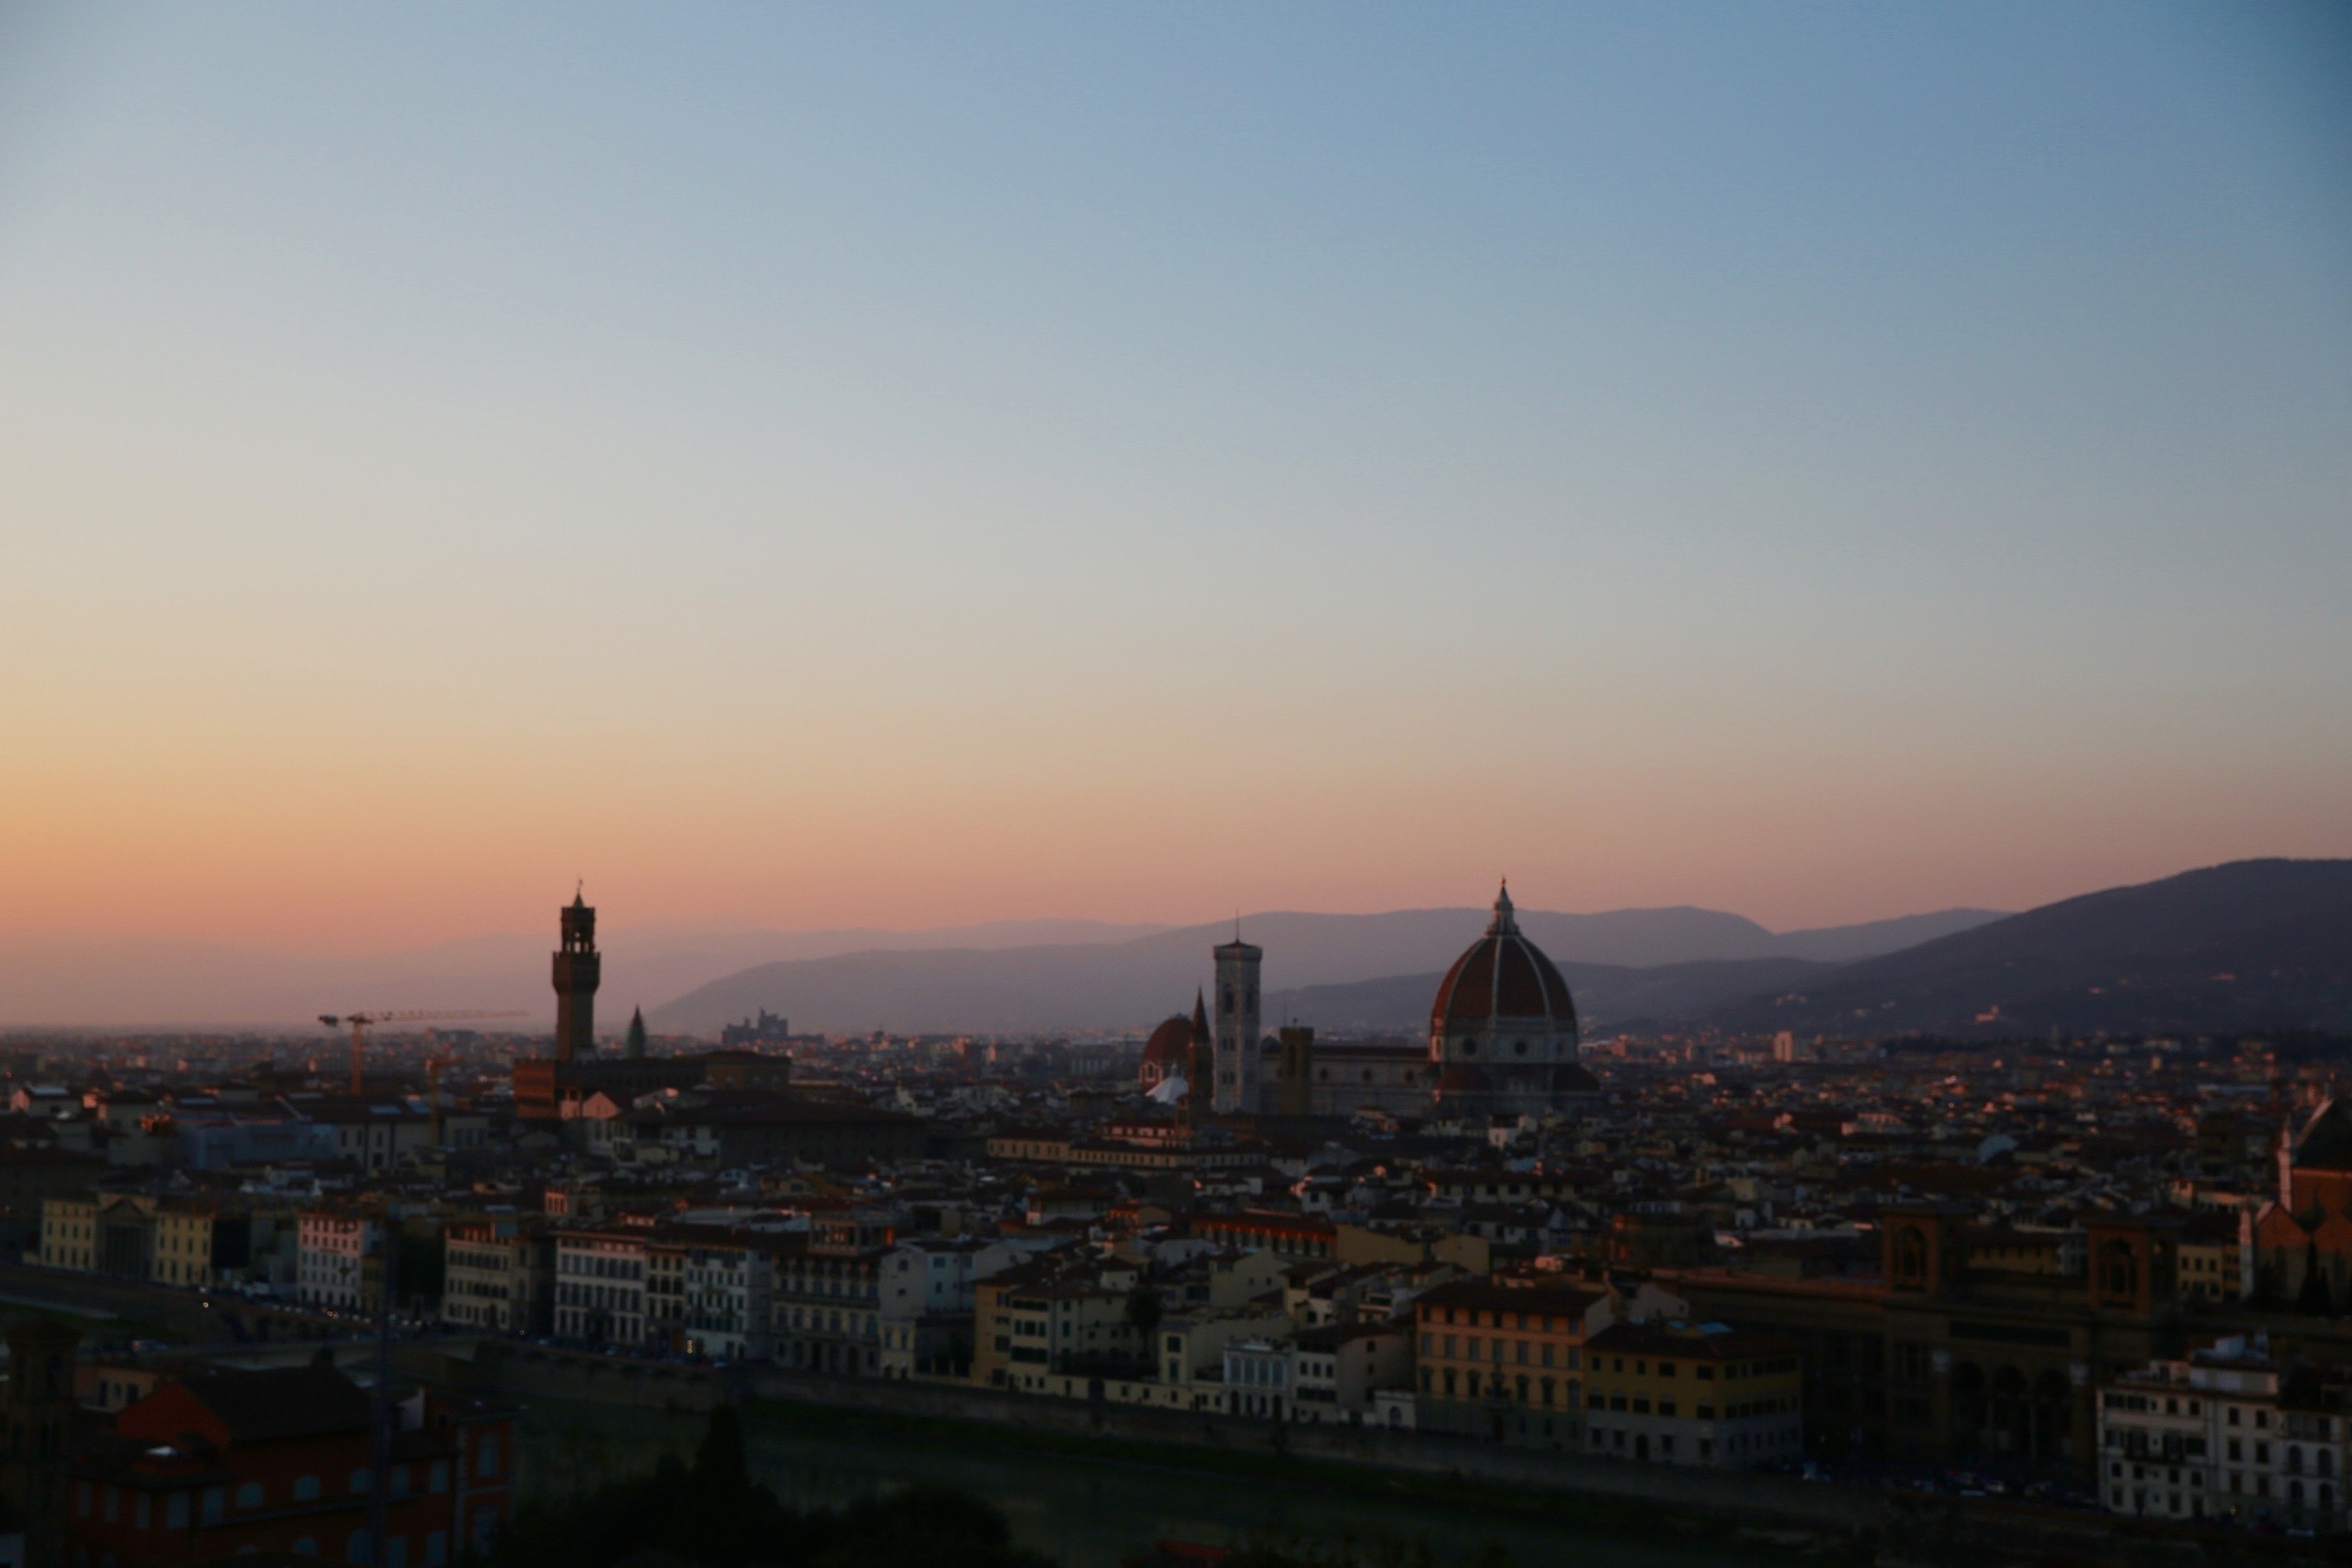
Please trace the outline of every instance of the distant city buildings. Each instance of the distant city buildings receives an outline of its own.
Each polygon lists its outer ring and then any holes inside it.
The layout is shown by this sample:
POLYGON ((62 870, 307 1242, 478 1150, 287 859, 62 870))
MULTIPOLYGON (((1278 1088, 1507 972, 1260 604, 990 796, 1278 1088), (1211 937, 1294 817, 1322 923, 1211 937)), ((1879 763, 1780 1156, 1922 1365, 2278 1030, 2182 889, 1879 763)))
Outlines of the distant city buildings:
MULTIPOLYGON (((1191 1007, 1137 1035, 809 1037, 760 1013, 714 1049, 647 1039, 642 1053, 591 1052, 577 1034, 595 987, 593 912, 579 899, 560 916, 559 1037, 379 1038, 366 1096, 348 1095, 339 1061, 300 1042, 177 1037, 17 1050, 0 1126, 0 1236, 55 1275, 295 1307, 326 1323, 385 1311, 469 1337, 555 1340, 557 1351, 758 1369, 771 1377, 929 1382, 1253 1423, 1335 1423, 1627 1465, 1793 1471, 2100 1508, 2142 1527, 2341 1528, 2352 1356, 2352 1105, 2325 1041, 2042 1039, 1984 1048, 1928 1040, 1667 1034, 1587 1039, 1558 968, 1520 929, 1506 893, 1436 986, 1418 1038, 1334 1038, 1265 1020, 1261 947, 1217 942, 1191 1007)), ((349 1551, 350 1481, 297 1499, 265 1439, 227 1432, 208 1456, 285 1506, 285 1531, 222 1503, 222 1542, 349 1551)), ((401 1525, 412 1563, 456 1552, 504 1503, 467 1512, 401 1525)), ((120 1422, 167 1390, 147 1370, 92 1378, 91 1413, 120 1422)), ((92 1467, 91 1513, 55 1528, 130 1562, 103 1486, 92 1467)), ((199 1487, 186 1529, 209 1529, 199 1487)))

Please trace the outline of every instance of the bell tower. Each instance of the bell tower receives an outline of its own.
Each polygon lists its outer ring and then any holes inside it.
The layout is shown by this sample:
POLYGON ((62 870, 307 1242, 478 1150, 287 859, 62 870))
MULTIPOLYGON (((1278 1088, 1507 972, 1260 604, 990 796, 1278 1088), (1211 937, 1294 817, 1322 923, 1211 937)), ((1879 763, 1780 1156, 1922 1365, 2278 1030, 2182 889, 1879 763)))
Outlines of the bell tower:
POLYGON ((1214 1111, 1222 1115, 1261 1113, 1260 969, 1263 952, 1260 948, 1238 940, 1238 927, 1235 941, 1215 947, 1216 986, 1214 1111))
POLYGON ((596 910, 584 904, 584 893, 577 889, 574 902, 560 911, 561 947, 552 955, 552 983, 558 998, 554 1055, 559 1063, 595 1053, 594 997, 600 982, 600 957, 594 944, 596 910))

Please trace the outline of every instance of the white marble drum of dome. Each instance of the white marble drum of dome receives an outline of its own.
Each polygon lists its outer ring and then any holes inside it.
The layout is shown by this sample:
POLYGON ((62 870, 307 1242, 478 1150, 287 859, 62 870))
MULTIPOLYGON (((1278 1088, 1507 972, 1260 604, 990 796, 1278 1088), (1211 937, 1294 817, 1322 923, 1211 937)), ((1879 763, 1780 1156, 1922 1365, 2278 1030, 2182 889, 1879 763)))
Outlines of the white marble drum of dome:
POLYGON ((1591 1091, 1593 1079, 1578 1063, 1578 1023, 1569 990, 1553 962, 1518 930, 1506 884, 1497 896, 1487 931, 1453 964, 1437 991, 1430 1021, 1429 1057, 1438 1073, 1437 1099, 1467 1108, 1528 1113, 1556 1107, 1568 1096, 1591 1091))

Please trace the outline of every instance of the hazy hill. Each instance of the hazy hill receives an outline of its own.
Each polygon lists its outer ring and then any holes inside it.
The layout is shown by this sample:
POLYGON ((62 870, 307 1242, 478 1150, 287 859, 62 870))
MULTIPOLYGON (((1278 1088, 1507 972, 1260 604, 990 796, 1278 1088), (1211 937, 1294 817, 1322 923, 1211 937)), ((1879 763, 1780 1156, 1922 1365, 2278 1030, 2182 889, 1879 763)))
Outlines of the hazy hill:
MULTIPOLYGON (((1207 948, 1230 930, 1042 919, 910 931, 846 927, 804 932, 677 926, 606 926, 599 1019, 613 1031, 642 1004, 658 1026, 708 1031, 765 1005, 809 1027, 984 1030, 1129 1025, 1161 1016, 1207 974, 1207 948), (777 987, 736 982, 749 972, 812 961, 777 987), (695 1002, 714 981, 731 988, 695 1002)), ((543 1030, 552 1023, 548 956, 554 941, 552 906, 546 932, 496 934, 388 954, 326 958, 166 939, 56 937, 0 944, 0 1026, 308 1025, 318 1012, 427 1006, 516 1010, 516 1029, 543 1030)), ((1693 960, 1873 954, 1994 917, 1985 911, 1953 911, 1873 924, 1777 934, 1737 915, 1686 907, 1580 915, 1522 911, 1522 923, 1550 952, 1597 963, 1645 966, 1693 960)), ((1351 916, 1279 912, 1247 916, 1247 934, 1269 950, 1269 979, 1279 984, 1343 983, 1442 967, 1485 925, 1486 911, 1459 908, 1351 916)))
POLYGON ((2352 861, 2263 860, 2235 863, 2074 898, 1830 971, 1708 1013, 1708 1021, 1726 1028, 1854 1035, 1919 1032, 1990 1037, 2065 1032, 2192 1033, 2295 1028, 2352 1032, 2352 861))
MULTIPOLYGON (((1232 923, 1172 929, 1117 944, 1053 944, 993 951, 868 952, 755 967, 697 989, 647 1014, 658 1030, 707 1034, 761 1007, 785 1013, 797 1026, 841 1033, 879 1027, 900 1032, 1008 1032, 1134 1028, 1189 1006, 1196 987, 1209 978, 1211 947, 1232 936, 1232 923)), ((1885 951, 1924 928, 1952 930, 1992 916, 1966 911, 1781 936, 1740 916, 1690 907, 1575 914, 1521 910, 1518 922, 1532 938, 1561 961, 1632 968, 1711 961, 1790 960, 1788 943, 1831 951, 1885 951)), ((1440 970, 1485 928, 1486 910, 1453 909, 1348 915, 1276 911, 1244 917, 1243 935, 1265 950, 1265 983, 1269 992, 1424 975, 1440 970)), ((1755 985, 1773 984, 1786 970, 1756 975, 1755 985)), ((1715 989, 1690 1006, 1706 1006, 1727 993, 1715 989)))
MULTIPOLYGON (((1803 982, 1829 972, 1829 966, 1793 957, 1698 961, 1645 967, 1564 962, 1560 966, 1575 998, 1581 1024, 1588 1035, 1640 1023, 1668 1024, 1722 1005, 1803 982)), ((1267 996, 1267 1026, 1288 1022, 1307 1024, 1327 1033, 1397 1033, 1418 1037, 1425 1032, 1440 972, 1336 985, 1305 987, 1267 996)))
MULTIPOLYGON (((553 906, 545 932, 487 935, 410 950, 347 958, 307 956, 167 939, 71 936, 14 941, 0 946, 0 1027, 37 1025, 298 1024, 323 1012, 410 1007, 515 1009, 525 1014, 512 1027, 550 1029, 553 1006, 548 958, 556 942, 553 906)), ((804 931, 657 926, 609 928, 599 934, 605 958, 599 1017, 618 1031, 634 1005, 652 1005, 752 965, 874 949, 938 947, 987 948, 1052 942, 1071 944, 1129 941, 1165 927, 1071 920, 999 922, 933 930, 844 928, 804 931)))

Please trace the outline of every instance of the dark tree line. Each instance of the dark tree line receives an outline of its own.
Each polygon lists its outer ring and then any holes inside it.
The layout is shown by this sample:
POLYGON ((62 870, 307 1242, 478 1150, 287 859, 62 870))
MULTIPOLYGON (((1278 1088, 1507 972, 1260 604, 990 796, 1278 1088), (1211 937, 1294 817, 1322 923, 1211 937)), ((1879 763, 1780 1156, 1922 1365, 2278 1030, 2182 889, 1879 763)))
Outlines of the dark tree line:
POLYGON ((616 1481, 565 1502, 524 1506, 497 1539, 488 1568, 1054 1568, 1049 1559, 1013 1546, 1006 1516, 977 1497, 945 1488, 919 1487, 836 1509, 792 1510, 749 1478, 741 1423, 734 1408, 722 1406, 713 1413, 694 1462, 690 1467, 670 1454, 651 1475, 616 1481))

